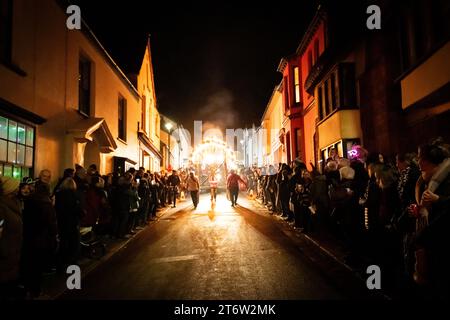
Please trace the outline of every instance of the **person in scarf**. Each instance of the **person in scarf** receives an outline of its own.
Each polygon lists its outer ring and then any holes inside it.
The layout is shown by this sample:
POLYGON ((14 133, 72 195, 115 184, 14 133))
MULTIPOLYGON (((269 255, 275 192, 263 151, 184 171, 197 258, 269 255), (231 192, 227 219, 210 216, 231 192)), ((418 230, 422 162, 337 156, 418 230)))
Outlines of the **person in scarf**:
POLYGON ((416 255, 416 268, 414 276, 415 281, 427 289, 427 296, 434 298, 449 300, 450 296, 450 261, 448 251, 450 244, 448 233, 450 226, 450 154, 448 149, 444 147, 440 141, 429 144, 423 145, 419 148, 419 166, 421 173, 421 177, 418 181, 416 188, 416 192, 417 210, 412 209, 411 214, 417 218, 417 228, 415 241, 416 255))

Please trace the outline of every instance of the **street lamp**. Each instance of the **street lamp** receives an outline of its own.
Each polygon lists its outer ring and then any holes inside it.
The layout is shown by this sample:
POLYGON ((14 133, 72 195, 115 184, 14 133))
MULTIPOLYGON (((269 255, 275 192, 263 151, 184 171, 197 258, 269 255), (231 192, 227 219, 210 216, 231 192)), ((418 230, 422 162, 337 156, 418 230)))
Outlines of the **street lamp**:
POLYGON ((170 162, 171 152, 170 146, 171 138, 171 134, 173 126, 174 125, 170 122, 167 122, 165 125, 165 127, 168 131, 169 134, 168 139, 168 151, 169 153, 168 158, 169 162, 168 165, 170 168, 171 164, 170 162))

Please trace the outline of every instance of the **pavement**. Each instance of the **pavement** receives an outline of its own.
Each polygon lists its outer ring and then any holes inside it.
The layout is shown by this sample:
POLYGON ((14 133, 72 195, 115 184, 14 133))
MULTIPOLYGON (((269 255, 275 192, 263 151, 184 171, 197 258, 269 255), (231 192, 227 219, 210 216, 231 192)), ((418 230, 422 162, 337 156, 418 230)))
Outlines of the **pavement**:
POLYGON ((283 221, 269 214, 265 207, 241 195, 236 208, 231 207, 222 193, 213 206, 207 195, 202 195, 197 210, 187 201, 174 210, 168 210, 153 224, 142 231, 96 264, 82 270, 82 290, 61 291, 51 297, 62 299, 127 299, 234 300, 259 300, 264 299, 287 300, 301 300, 380 299, 384 297, 367 289, 364 279, 359 278, 335 256, 318 242, 292 229, 283 221))

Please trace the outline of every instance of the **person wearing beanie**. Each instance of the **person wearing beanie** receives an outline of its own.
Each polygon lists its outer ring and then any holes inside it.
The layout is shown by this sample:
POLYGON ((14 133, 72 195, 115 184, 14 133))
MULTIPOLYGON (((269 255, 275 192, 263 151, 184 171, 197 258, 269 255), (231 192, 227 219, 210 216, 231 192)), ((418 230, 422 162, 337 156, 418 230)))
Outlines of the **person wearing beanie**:
POLYGON ((2 195, 7 196, 9 196, 14 193, 17 193, 18 189, 19 189, 20 181, 9 177, 1 177, 0 180, 2 195))
POLYGON ((0 300, 17 298, 21 251, 22 243, 23 227, 20 209, 20 205, 16 197, 20 182, 9 177, 1 177, 0 180, 0 300))

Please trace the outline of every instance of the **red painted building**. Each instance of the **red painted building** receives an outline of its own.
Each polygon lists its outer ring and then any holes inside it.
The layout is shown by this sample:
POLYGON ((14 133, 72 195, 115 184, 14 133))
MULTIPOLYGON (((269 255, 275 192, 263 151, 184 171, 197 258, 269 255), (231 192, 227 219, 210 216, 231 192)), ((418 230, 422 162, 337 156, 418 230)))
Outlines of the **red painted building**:
POLYGON ((316 162, 317 150, 317 142, 316 125, 318 114, 314 94, 306 91, 305 86, 305 81, 324 50, 326 46, 326 21, 324 13, 318 9, 318 12, 308 28, 295 54, 281 60, 278 69, 283 75, 283 95, 284 111, 288 121, 284 124, 288 153, 288 159, 291 160, 298 158, 308 164, 316 162))
POLYGON ((283 73, 283 93, 285 97, 285 111, 289 116, 285 131, 290 133, 291 160, 299 156, 307 165, 311 162, 320 166, 328 158, 330 150, 335 149, 340 156, 346 157, 349 149, 355 144, 361 144, 371 152, 379 152, 394 160, 395 153, 416 151, 418 145, 439 136, 448 142, 450 135, 447 124, 450 114, 450 30, 448 22, 442 23, 448 15, 450 6, 442 2, 431 2, 420 0, 408 5, 389 0, 380 2, 381 9, 384 13, 381 30, 369 30, 366 26, 367 15, 365 2, 346 7, 338 3, 330 3, 318 8, 295 54, 280 63, 279 71, 283 73))
POLYGON ((291 55, 293 56, 281 59, 278 69, 278 71, 283 74, 282 86, 283 104, 283 109, 286 120, 283 123, 283 134, 285 135, 284 139, 286 146, 288 163, 297 158, 304 159, 303 126, 303 122, 302 113, 303 109, 301 83, 301 69, 300 60, 297 55, 291 55))

